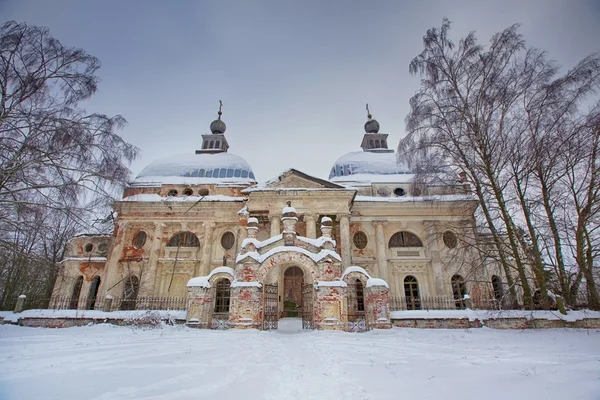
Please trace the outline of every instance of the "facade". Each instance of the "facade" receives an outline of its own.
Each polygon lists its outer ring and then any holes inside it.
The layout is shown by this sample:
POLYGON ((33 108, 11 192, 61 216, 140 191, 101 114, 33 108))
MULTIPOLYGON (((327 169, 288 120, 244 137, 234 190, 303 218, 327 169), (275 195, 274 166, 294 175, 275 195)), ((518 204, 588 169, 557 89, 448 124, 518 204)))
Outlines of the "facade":
POLYGON ((281 316, 302 316, 306 327, 347 330, 351 321, 361 321, 370 326, 389 327, 388 297, 402 298, 407 309, 421 308, 420 299, 426 296, 447 296, 462 302, 467 293, 486 293, 494 290, 492 283, 493 268, 483 269, 479 277, 465 276, 465 266, 477 257, 458 243, 464 241, 459 229, 474 227, 473 215, 476 205, 467 185, 459 180, 453 185, 416 182, 414 172, 387 146, 387 134, 379 133, 379 123, 369 115, 359 151, 345 154, 335 162, 326 181, 290 168, 268 182, 258 183, 251 168, 245 160, 229 152, 224 123, 220 117, 210 125, 211 134, 202 135, 202 147, 194 153, 157 160, 146 167, 126 189, 121 200, 114 205, 118 214, 113 237, 80 236, 71 240, 54 295, 68 297, 80 308, 96 308, 106 296, 111 295, 122 309, 145 306, 138 300, 158 298, 187 301, 189 325, 204 327, 226 324, 231 327, 273 328, 281 316))

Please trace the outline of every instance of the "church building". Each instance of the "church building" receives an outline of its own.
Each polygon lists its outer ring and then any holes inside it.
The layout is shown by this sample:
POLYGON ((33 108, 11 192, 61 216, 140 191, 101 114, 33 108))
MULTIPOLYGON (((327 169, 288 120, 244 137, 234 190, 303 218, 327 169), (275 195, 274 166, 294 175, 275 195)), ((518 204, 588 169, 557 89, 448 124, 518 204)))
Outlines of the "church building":
POLYGON ((218 118, 210 124, 211 134, 203 134, 200 149, 191 154, 178 155, 157 160, 146 166, 124 191, 122 199, 113 205, 117 214, 113 236, 81 235, 71 240, 53 296, 70 298, 70 308, 100 309, 105 298, 111 295, 114 309, 168 308, 180 303, 187 308, 187 325, 205 328, 245 328, 274 329, 281 317, 301 317, 305 328, 349 330, 390 327, 389 299, 401 299, 403 309, 422 309, 422 297, 438 296, 454 299, 459 307, 473 293, 490 292, 490 285, 473 282, 492 282, 492 268, 476 279, 466 276, 465 264, 478 257, 461 244, 464 227, 473 229, 476 200, 469 192, 469 185, 457 177, 454 184, 422 182, 388 145, 388 135, 380 132, 380 125, 369 113, 362 137, 355 135, 360 150, 343 155, 334 162, 326 181, 291 168, 265 182, 257 182, 251 167, 245 160, 230 151, 220 110, 218 118))

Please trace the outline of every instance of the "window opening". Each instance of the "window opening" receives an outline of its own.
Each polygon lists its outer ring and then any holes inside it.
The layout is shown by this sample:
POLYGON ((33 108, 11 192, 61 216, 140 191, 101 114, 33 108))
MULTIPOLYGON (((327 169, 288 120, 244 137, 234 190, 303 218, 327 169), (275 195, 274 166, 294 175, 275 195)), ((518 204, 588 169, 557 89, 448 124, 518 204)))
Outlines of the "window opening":
POLYGON ((187 231, 185 232, 180 232, 171 237, 168 242, 167 247, 200 247, 199 241, 196 235, 191 232, 187 231))
POLYGON ((423 247, 421 240, 414 234, 406 231, 396 232, 390 239, 388 248, 405 247, 423 247))

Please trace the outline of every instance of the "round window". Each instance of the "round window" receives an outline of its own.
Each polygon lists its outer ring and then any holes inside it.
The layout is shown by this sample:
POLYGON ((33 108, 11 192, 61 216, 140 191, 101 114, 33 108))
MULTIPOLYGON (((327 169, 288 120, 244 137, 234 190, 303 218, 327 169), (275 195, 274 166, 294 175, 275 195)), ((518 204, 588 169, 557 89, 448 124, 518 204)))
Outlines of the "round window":
POLYGON ((357 248, 362 250, 362 249, 366 248, 368 241, 367 235, 364 232, 360 231, 354 234, 353 238, 354 246, 357 248))
POLYGON ((381 187, 377 189, 377 193, 379 196, 386 197, 390 196, 391 193, 389 189, 385 187, 381 187))
POLYGON ((232 249, 235 243, 235 237, 233 233, 231 232, 226 232, 222 235, 221 240, 221 244, 224 249, 228 250, 232 249))
POLYGON ((170 190, 169 190, 167 195, 173 197, 173 196, 177 196, 178 192, 176 191, 178 190, 172 189, 170 190))
POLYGON ((190 188, 186 188, 185 190, 184 188, 183 194, 186 196, 191 196, 193 194, 193 190, 190 188))
POLYGON ((453 248, 457 247, 458 241, 457 237, 455 233, 451 231, 445 231, 443 234, 443 241, 447 248, 453 248))
POLYGON ((87 243, 84 248, 85 252, 88 253, 92 252, 93 248, 93 244, 91 243, 87 243))
POLYGON ((139 231, 134 237, 133 242, 133 246, 138 249, 142 249, 145 244, 147 239, 147 234, 143 231, 139 231))
POLYGON ((404 196, 406 193, 404 189, 399 187, 395 189, 394 190, 394 194, 399 197, 404 196))
POLYGON ((98 251, 103 253, 106 252, 108 247, 106 243, 102 243, 98 245, 98 251))

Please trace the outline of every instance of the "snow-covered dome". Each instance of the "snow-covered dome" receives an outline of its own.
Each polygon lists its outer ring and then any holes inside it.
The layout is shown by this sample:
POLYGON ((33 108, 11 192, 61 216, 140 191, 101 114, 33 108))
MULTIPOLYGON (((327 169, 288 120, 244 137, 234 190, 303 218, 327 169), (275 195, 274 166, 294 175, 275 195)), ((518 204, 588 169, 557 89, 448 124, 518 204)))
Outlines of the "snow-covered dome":
POLYGON ((221 153, 184 154, 156 160, 143 169, 135 179, 133 183, 154 183, 185 184, 220 183, 250 183, 256 181, 252 169, 244 159, 232 153, 221 152, 221 153))
MULTIPOLYGON (((398 162, 395 152, 379 152, 357 151, 348 153, 338 159, 334 164, 330 172, 329 177, 330 181, 342 181, 355 180, 360 177, 367 178, 358 180, 371 180, 384 181, 392 178, 391 175, 403 175, 402 180, 409 178, 405 175, 412 175, 413 173, 406 163, 398 162), (376 180, 375 176, 386 176, 376 180)), ((398 179, 391 179, 396 181, 398 179)))

